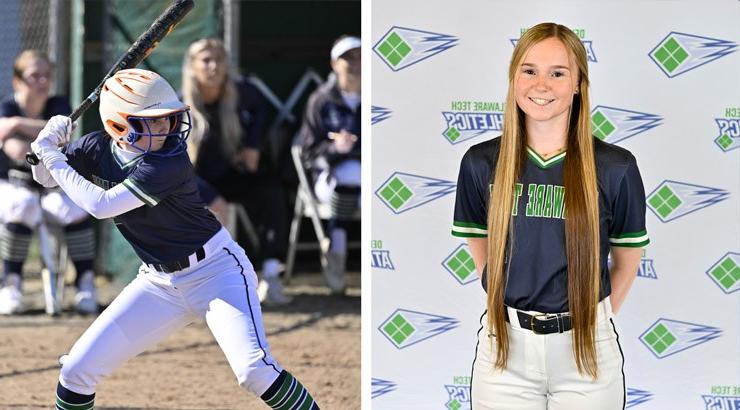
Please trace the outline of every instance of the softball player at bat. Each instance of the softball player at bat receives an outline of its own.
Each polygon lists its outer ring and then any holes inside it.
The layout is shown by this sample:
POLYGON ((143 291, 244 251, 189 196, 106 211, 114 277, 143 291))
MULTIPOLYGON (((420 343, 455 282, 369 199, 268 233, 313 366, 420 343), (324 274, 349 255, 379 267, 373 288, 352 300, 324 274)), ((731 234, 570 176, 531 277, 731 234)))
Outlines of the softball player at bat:
POLYGON ((649 243, 645 228, 645 193, 636 161, 628 151, 592 137, 586 53, 577 36, 565 26, 545 22, 528 30, 516 44, 509 68, 509 85, 502 137, 472 146, 461 160, 452 234, 467 239, 487 296, 487 310, 482 316, 472 371, 471 398, 472 409, 531 410, 624 409, 625 402, 624 360, 613 316, 620 307, 636 275, 642 247, 649 243), (611 268, 606 264, 611 252, 611 268))
POLYGON ((97 384, 125 362, 194 320, 204 318, 227 359, 241 386, 257 395, 273 409, 319 409, 306 388, 272 357, 265 336, 256 289, 257 282, 254 270, 247 256, 205 207, 198 194, 191 163, 185 151, 190 125, 189 107, 179 101, 173 88, 155 72, 137 69, 121 70, 105 82, 100 97, 100 114, 105 130, 88 134, 59 150, 58 146, 67 143, 72 127, 69 117, 57 116, 52 118, 31 147, 42 163, 33 168, 34 178, 44 186, 59 185, 78 205, 97 218, 111 218, 142 260, 139 274, 81 336, 64 359, 57 388, 56 409, 92 410, 97 384))

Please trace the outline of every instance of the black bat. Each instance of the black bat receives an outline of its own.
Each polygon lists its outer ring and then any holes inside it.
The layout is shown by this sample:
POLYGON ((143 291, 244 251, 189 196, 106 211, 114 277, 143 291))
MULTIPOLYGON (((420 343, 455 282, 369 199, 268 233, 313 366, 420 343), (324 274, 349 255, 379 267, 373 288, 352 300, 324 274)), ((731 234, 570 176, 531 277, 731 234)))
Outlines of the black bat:
MULTIPOLYGON (((98 99, 105 81, 117 72, 121 70, 135 67, 143 61, 166 35, 173 29, 176 24, 182 20, 187 13, 191 11, 194 5, 194 0, 176 0, 173 4, 168 7, 152 24, 132 45, 119 59, 113 66, 94 90, 83 102, 79 104, 69 116, 73 123, 98 99)), ((26 161, 32 165, 37 165, 39 161, 38 157, 32 153, 26 153, 26 161)))

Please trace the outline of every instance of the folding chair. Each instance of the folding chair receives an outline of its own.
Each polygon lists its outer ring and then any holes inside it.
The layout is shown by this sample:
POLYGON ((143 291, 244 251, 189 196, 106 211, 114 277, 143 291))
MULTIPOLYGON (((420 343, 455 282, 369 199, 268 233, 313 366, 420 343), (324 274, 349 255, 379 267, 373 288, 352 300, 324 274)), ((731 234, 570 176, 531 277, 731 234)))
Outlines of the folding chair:
POLYGON ((291 148, 291 154, 299 182, 297 190, 293 216, 290 227, 289 238, 289 245, 284 276, 286 282, 290 280, 293 272, 296 252, 306 250, 319 250, 322 269, 326 267, 327 262, 326 255, 329 249, 330 241, 321 222, 330 218, 332 209, 326 204, 321 204, 314 195, 302 156, 302 146, 296 142, 291 148), (303 217, 310 218, 317 238, 317 243, 298 243, 301 223, 303 217))
POLYGON ((236 238, 237 232, 237 224, 241 225, 247 235, 247 237, 254 249, 258 251, 261 245, 257 231, 246 210, 242 204, 229 202, 228 205, 228 220, 226 228, 229 231, 233 238, 236 238))
MULTIPOLYGON (((322 269, 326 268, 327 260, 327 254, 329 250, 330 240, 324 228, 323 221, 331 219, 331 209, 329 204, 319 202, 315 196, 307 172, 307 167, 302 157, 302 146, 296 142, 291 148, 291 154, 299 182, 297 190, 293 217, 291 223, 289 237, 289 243, 284 280, 288 283, 293 273, 296 251, 319 250, 322 269), (303 217, 310 218, 317 239, 317 243, 298 243, 301 223, 303 217)), ((348 248, 356 248, 360 246, 359 242, 348 242, 348 248)), ((354 214, 354 219, 359 220, 360 214, 359 210, 354 214)))

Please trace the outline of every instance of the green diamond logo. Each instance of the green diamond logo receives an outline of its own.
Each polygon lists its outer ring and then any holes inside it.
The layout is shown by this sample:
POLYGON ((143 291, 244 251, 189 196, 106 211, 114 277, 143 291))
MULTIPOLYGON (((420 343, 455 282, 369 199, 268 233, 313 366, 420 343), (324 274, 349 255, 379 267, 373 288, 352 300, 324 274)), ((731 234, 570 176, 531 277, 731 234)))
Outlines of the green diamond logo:
POLYGON ((388 205, 396 211, 404 205, 414 194, 398 177, 394 177, 380 189, 379 195, 383 198, 388 205))
POLYGON ((652 54, 653 58, 664 68, 667 73, 672 73, 689 57, 689 53, 685 50, 673 36, 669 36, 652 54))
POLYGON ((445 133, 445 135, 450 142, 454 142, 460 137, 461 133, 454 127, 450 127, 445 133))
POLYGON ((395 213, 399 214, 435 200, 453 192, 456 188, 456 182, 405 173, 403 172, 395 172, 379 185, 379 187, 374 193, 382 202, 395 213))
POLYGON ((474 261, 467 245, 465 244, 461 244, 441 263, 444 267, 460 284, 464 285, 472 282, 477 281, 476 269, 474 261))
POLYGON ((723 134, 714 141, 724 150, 722 151, 727 151, 729 147, 733 144, 733 139, 726 134, 723 134))
POLYGON ((728 253, 724 256, 707 271, 707 273, 712 280, 726 293, 734 292, 740 289, 740 253, 728 253))
POLYGON ((457 399, 453 399, 448 403, 447 404, 447 408, 451 410, 459 410, 462 406, 462 405, 457 399))
POLYGON ((416 330, 411 324, 401 313, 397 313, 386 324, 382 326, 382 332, 393 341, 396 346, 400 347, 402 343, 408 339, 416 330))
POLYGON ((402 38, 396 31, 392 31, 389 35, 386 36, 376 48, 378 52, 385 60, 388 63, 394 67, 398 66, 403 60, 412 50, 411 46, 406 42, 402 38))
POLYGON ((716 327, 676 320, 661 318, 649 326, 639 339, 658 359, 662 359, 672 355, 710 341, 719 337, 722 335, 722 330, 716 327))
POLYGON ((645 334, 641 338, 644 343, 655 353, 660 356, 664 352, 673 344, 678 340, 662 323, 658 323, 645 334))
POLYGON ((679 197, 673 192, 669 186, 665 185, 647 199, 648 205, 659 215, 664 219, 677 209, 683 203, 679 197))
POLYGON ((604 140, 616 130, 616 128, 607 118, 602 112, 596 111, 592 116, 592 126, 594 135, 599 139, 604 140))

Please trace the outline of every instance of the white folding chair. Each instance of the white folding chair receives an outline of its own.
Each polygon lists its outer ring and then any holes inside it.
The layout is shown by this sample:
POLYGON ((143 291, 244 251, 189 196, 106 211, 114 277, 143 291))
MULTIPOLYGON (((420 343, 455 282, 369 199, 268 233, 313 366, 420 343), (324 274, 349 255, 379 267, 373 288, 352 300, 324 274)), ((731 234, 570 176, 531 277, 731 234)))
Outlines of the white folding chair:
MULTIPOLYGON (((326 267, 328 253, 330 244, 330 240, 324 228, 323 222, 331 218, 331 209, 329 204, 319 202, 315 196, 307 172, 307 168, 302 157, 302 146, 296 142, 291 148, 291 154, 299 182, 297 190, 293 217, 291 223, 289 237, 289 243, 284 280, 289 281, 293 273, 296 251, 319 250, 322 270, 326 267), (316 242, 298 242, 302 218, 310 218, 317 239, 316 242)), ((358 248, 361 243, 354 241, 348 243, 348 248, 358 248)), ((360 213, 358 209, 354 216, 356 220, 360 220, 360 213)))

